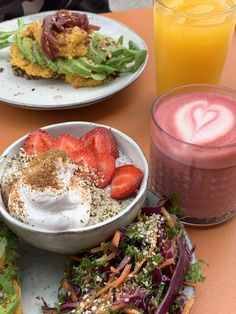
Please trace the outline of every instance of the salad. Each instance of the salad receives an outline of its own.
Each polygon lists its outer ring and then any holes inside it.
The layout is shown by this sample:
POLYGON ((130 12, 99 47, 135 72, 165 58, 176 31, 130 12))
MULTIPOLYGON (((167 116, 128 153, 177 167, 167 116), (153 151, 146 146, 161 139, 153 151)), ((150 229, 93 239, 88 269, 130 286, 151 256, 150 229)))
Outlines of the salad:
POLYGON ((19 273, 18 269, 15 264, 15 260, 17 255, 16 248, 18 240, 14 234, 6 227, 2 221, 0 221, 0 314, 22 314, 21 296, 20 292, 19 279, 19 273))
POLYGON ((76 88, 87 86, 90 87, 100 85, 106 80, 111 80, 123 73, 136 71, 146 58, 147 51, 139 49, 137 45, 131 40, 126 48, 123 44, 124 39, 122 34, 118 40, 111 37, 100 33, 98 26, 90 24, 87 15, 76 12, 72 12, 65 10, 60 10, 53 14, 47 16, 42 20, 25 25, 22 19, 18 19, 18 30, 9 32, 0 32, 0 49, 11 46, 11 63, 14 74, 29 79, 39 78, 48 79, 62 79, 76 88))
POLYGON ((188 314, 194 301, 194 298, 188 298, 185 291, 185 286, 190 285, 194 286, 196 282, 204 280, 201 271, 199 262, 193 263, 192 258, 193 250, 190 250, 186 242, 185 232, 175 216, 169 213, 164 206, 169 204, 162 201, 155 207, 146 207, 141 210, 135 222, 117 231, 111 241, 102 243, 97 247, 93 248, 82 255, 74 256, 68 256, 71 261, 67 267, 58 292, 58 304, 54 307, 50 307, 44 301, 43 314, 75 313, 80 314, 109 314, 114 313, 139 314, 143 313, 152 314, 188 314))

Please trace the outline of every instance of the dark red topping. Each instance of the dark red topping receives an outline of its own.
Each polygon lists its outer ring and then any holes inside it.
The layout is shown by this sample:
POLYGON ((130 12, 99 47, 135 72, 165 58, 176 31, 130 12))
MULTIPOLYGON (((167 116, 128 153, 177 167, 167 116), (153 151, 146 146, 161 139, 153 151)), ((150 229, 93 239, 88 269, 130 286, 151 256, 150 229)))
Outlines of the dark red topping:
POLYGON ((90 25, 88 19, 87 15, 75 12, 72 12, 64 10, 60 10, 55 13, 44 18, 42 26, 41 46, 44 53, 49 60, 53 60, 57 57, 58 47, 65 46, 65 43, 60 41, 54 37, 54 33, 62 33, 66 31, 66 29, 71 28, 76 26, 87 32, 90 30, 98 30, 99 28, 98 26, 90 25))

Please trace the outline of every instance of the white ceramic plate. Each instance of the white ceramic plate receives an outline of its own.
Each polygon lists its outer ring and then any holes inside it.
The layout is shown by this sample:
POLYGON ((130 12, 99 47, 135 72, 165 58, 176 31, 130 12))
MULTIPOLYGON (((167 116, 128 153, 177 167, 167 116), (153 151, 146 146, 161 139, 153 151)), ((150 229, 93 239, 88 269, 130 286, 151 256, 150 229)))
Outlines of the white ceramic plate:
MULTIPOLYGON (((63 276, 64 264, 66 262, 66 258, 62 255, 47 252, 33 247, 23 242, 21 242, 19 247, 20 255, 18 262, 22 272, 23 283, 22 286, 23 312, 25 314, 42 314, 42 297, 46 300, 49 305, 53 306, 57 299, 57 290, 59 287, 59 283, 63 276)), ((147 197, 148 205, 153 206, 157 204, 157 199, 153 194, 149 192, 147 197)), ((194 288, 190 287, 186 287, 185 291, 188 297, 190 298, 194 296, 194 288)), ((189 248, 192 249, 192 244, 188 236, 186 238, 189 248)), ((192 262, 197 261, 194 253, 192 262)))
MULTIPOLYGON (((112 81, 107 82, 100 86, 92 88, 82 88, 76 89, 63 81, 42 79, 38 80, 27 80, 23 78, 15 77, 12 72, 10 62, 10 52, 9 48, 0 50, 0 68, 5 69, 0 74, 0 101, 12 105, 25 108, 40 109, 55 109, 70 108, 84 106, 100 101, 113 95, 126 87, 136 80, 143 71, 147 62, 147 58, 136 72, 123 74, 112 81)), ((87 13, 90 23, 101 27, 99 32, 117 39, 124 34, 124 45, 127 46, 129 40, 135 41, 139 48, 147 50, 147 47, 143 39, 131 29, 115 20, 107 17, 90 13, 87 13)), ((0 23, 0 31, 9 31, 17 28, 17 19, 11 20, 0 23)), ((25 24, 33 21, 40 20, 45 16, 53 12, 45 12, 24 17, 25 24)))

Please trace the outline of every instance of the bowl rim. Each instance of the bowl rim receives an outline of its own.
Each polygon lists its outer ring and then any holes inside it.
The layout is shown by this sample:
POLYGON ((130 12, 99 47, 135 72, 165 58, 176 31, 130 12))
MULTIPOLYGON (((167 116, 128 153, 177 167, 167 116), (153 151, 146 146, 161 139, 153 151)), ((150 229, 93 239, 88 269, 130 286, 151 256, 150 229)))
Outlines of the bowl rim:
MULTIPOLYGON (((47 125, 39 128, 48 131, 62 127, 69 126, 67 127, 82 125, 92 127, 103 127, 111 130, 113 134, 121 137, 131 144, 137 151, 143 164, 144 168, 144 176, 141 185, 137 194, 130 204, 123 210, 114 216, 96 224, 76 229, 64 231, 45 230, 20 221, 10 215, 5 206, 0 205, 0 213, 4 220, 6 220, 5 222, 18 228, 23 229, 30 232, 36 233, 40 233, 46 235, 54 235, 58 234, 62 235, 69 234, 75 234, 89 232, 92 230, 98 229, 106 226, 112 223, 128 213, 132 209, 135 204, 137 204, 146 192, 147 188, 149 172, 149 167, 147 159, 143 151, 137 142, 127 135, 121 131, 113 127, 106 125, 92 122, 80 121, 73 121, 69 122, 65 122, 47 125)), ((20 144, 27 137, 29 133, 21 137, 17 140, 8 146, 0 156, 0 168, 2 163, 7 157, 7 156, 15 146, 20 144)), ((2 202, 2 197, 0 193, 0 199, 2 202)))

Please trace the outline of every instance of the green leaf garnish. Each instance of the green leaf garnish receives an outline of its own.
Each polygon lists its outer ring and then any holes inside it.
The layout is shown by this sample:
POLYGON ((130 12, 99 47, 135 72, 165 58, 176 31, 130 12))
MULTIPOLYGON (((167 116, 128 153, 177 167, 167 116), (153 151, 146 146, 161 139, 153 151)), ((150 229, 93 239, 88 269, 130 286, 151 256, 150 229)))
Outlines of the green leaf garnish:
POLYGON ((0 239, 0 259, 2 257, 6 250, 7 244, 7 240, 5 238, 1 238, 3 239, 0 239))
POLYGON ((173 195, 171 195, 167 198, 168 200, 167 205, 165 206, 169 213, 173 214, 178 216, 179 215, 181 210, 179 202, 177 197, 174 193, 173 195))
POLYGON ((20 18, 17 20, 18 28, 16 30, 8 32, 5 32, 1 31, 0 34, 0 49, 6 48, 12 44, 12 40, 11 39, 16 35, 23 30, 24 26, 25 26, 24 21, 22 18, 20 18))
POLYGON ((190 265, 190 267, 188 271, 185 276, 185 280, 187 281, 196 282, 201 282, 205 281, 206 277, 204 276, 203 276, 201 267, 203 263, 204 264, 207 264, 204 261, 200 260, 198 260, 198 261, 190 265))

